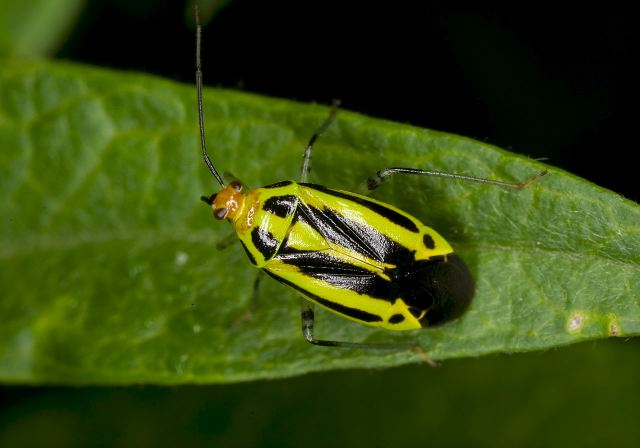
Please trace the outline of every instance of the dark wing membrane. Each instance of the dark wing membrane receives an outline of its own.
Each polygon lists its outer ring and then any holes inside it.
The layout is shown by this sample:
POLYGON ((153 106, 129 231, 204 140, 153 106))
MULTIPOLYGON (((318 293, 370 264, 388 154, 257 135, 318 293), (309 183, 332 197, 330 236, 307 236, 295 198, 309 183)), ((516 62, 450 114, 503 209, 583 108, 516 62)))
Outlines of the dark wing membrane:
POLYGON ((429 260, 419 260, 409 266, 399 267, 393 275, 396 279, 395 284, 399 291, 402 298, 416 317, 421 316, 420 322, 423 327, 434 326, 447 322, 459 316, 467 309, 474 294, 474 286, 472 277, 466 265, 456 254, 452 253, 444 257, 435 257, 429 260))

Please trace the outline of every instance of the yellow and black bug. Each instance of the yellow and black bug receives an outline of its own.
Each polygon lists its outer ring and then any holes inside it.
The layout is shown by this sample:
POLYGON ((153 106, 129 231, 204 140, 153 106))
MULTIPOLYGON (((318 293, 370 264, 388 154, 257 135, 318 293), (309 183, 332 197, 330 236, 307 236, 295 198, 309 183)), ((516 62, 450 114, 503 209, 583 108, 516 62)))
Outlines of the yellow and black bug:
MULTIPOLYGON (((212 208, 215 219, 230 221, 251 263, 275 279, 294 289, 303 296, 301 309, 302 329, 305 340, 315 345, 359 348, 414 349, 430 362, 429 358, 417 343, 370 344, 316 339, 314 335, 314 304, 318 304, 341 316, 363 324, 394 330, 410 330, 439 325, 458 317, 466 310, 474 294, 474 283, 468 268, 443 237, 411 215, 388 204, 360 195, 307 183, 313 146, 318 136, 324 132, 333 120, 338 104, 334 103, 328 118, 312 136, 304 151, 300 183, 289 180, 243 192, 243 185, 237 180, 226 185, 208 156, 205 142, 202 97, 202 75, 200 57, 201 28, 197 19, 196 74, 200 135, 204 161, 222 188, 218 193, 201 198, 212 208)), ((441 172, 407 168, 387 168, 379 171, 367 181, 368 190, 372 190, 394 174, 408 174, 436 176, 520 189, 547 173, 542 172, 521 183, 512 183, 441 172)))

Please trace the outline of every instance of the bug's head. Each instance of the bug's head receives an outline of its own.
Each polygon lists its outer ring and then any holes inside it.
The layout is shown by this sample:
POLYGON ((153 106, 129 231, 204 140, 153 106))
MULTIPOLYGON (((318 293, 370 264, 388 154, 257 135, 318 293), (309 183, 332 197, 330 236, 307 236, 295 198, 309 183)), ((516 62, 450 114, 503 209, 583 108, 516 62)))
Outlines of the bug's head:
POLYGON ((205 196, 201 197, 201 200, 211 206, 214 218, 218 220, 233 219, 241 208, 244 202, 244 196, 241 192, 243 186, 241 182, 236 180, 226 185, 225 185, 221 191, 208 197, 205 196))

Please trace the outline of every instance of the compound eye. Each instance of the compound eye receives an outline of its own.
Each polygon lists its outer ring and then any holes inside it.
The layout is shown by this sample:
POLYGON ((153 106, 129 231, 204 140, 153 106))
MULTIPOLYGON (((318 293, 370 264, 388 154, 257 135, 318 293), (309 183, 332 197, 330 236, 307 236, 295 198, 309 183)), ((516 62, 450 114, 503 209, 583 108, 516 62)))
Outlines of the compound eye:
POLYGON ((220 208, 215 210, 213 213, 215 218, 219 220, 224 220, 228 212, 226 207, 223 208, 220 208))
POLYGON ((233 180, 229 185, 235 190, 239 192, 242 190, 243 186, 241 182, 237 180, 233 180))

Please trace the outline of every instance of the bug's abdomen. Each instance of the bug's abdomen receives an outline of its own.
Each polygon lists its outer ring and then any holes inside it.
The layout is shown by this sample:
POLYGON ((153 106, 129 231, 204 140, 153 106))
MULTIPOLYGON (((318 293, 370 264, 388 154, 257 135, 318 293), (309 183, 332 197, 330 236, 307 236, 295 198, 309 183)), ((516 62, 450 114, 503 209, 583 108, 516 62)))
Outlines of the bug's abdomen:
POLYGON ((390 274, 392 282, 396 283, 400 295, 408 307, 410 313, 416 316, 422 327, 438 326, 459 316, 467 309, 474 294, 474 286, 472 277, 466 265, 458 255, 453 252, 444 256, 438 256, 425 260, 417 260, 409 265, 400 265, 393 269, 390 274))
POLYGON ((409 215, 385 204, 348 193, 338 192, 307 184, 300 184, 297 206, 283 240, 267 263, 263 267, 268 274, 293 288, 309 299, 344 317, 366 324, 396 330, 407 330, 440 324, 460 315, 467 307, 473 295, 473 284, 469 270, 441 236, 409 215))

